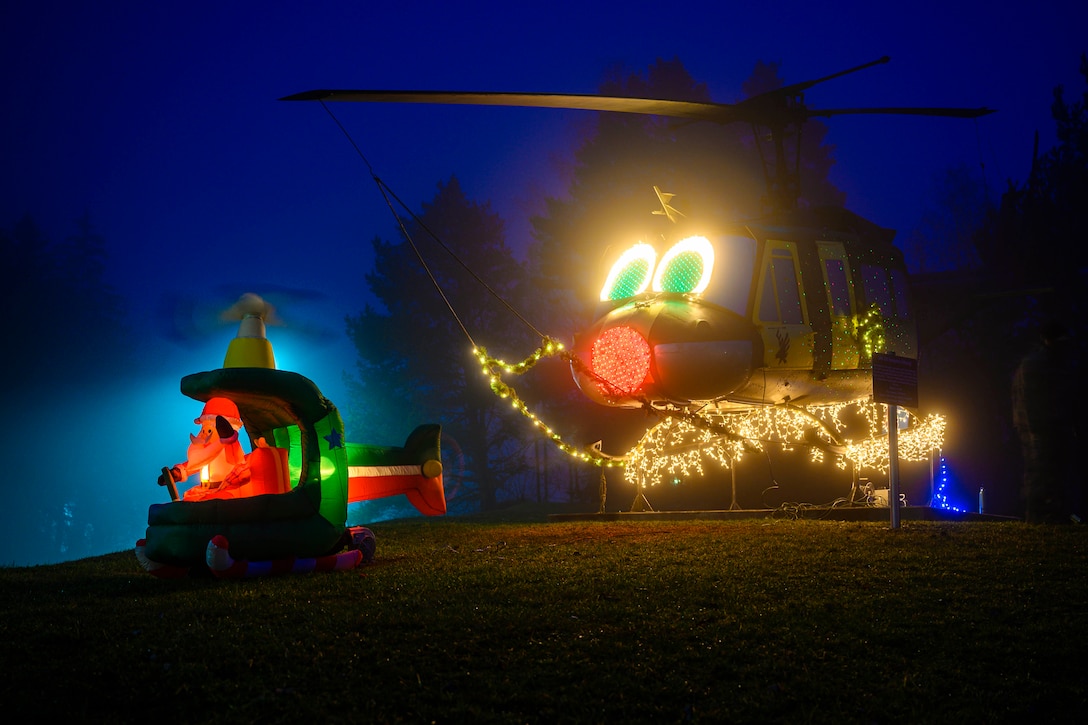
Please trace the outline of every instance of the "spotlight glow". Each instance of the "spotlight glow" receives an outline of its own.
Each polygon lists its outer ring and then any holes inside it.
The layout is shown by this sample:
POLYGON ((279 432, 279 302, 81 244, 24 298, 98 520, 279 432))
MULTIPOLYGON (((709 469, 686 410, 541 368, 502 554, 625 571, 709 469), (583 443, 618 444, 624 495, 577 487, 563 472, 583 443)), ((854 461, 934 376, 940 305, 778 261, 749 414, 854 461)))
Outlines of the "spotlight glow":
POLYGON ((649 286, 656 259, 656 252, 651 245, 640 242, 625 251, 613 265, 600 294, 600 301, 618 300, 632 297, 645 291, 649 286))
POLYGON ((708 238, 700 236, 693 236, 678 242, 665 253, 653 277, 653 291, 658 292, 665 292, 699 294, 705 290, 712 276, 714 261, 714 250, 708 238))

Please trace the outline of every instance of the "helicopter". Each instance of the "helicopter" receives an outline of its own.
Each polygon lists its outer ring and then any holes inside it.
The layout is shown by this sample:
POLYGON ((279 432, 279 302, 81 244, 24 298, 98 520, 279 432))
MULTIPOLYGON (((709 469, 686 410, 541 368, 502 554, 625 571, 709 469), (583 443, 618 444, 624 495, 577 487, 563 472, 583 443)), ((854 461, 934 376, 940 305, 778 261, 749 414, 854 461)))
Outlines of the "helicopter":
POLYGON ((873 353, 918 358, 917 323, 902 252, 892 244, 895 233, 840 207, 799 208, 799 159, 791 165, 785 139, 811 119, 853 114, 892 114, 975 119, 993 112, 990 108, 899 107, 814 109, 805 104, 804 92, 818 84, 890 61, 887 56, 840 72, 759 94, 734 104, 575 94, 373 90, 313 90, 286 96, 282 100, 546 107, 648 115, 723 125, 743 122, 770 132, 774 164, 763 163, 770 213, 732 223, 711 233, 694 232, 673 203, 674 195, 655 188, 661 215, 685 230, 659 248, 642 241, 623 252, 612 266, 601 289, 594 322, 574 336, 572 370, 579 389, 591 400, 609 407, 678 410, 741 411, 776 405, 808 406, 844 403, 872 396, 873 353))

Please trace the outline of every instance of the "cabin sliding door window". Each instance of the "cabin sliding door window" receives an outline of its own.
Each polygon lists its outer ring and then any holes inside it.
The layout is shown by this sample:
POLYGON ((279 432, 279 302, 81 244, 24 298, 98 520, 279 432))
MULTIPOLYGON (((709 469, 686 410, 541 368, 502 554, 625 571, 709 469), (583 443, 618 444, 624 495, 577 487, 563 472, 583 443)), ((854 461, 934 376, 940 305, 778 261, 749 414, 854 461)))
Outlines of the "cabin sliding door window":
POLYGON ((804 325, 805 320, 801 302, 796 258, 791 243, 769 242, 763 278, 759 314, 760 322, 778 322, 788 325, 804 325))
POLYGON ((903 318, 909 316, 906 276, 898 269, 892 269, 890 278, 888 270, 882 267, 874 265, 862 265, 863 284, 866 298, 869 303, 875 303, 883 317, 888 318, 898 317, 903 318))
POLYGON ((913 330, 908 297, 907 277, 905 271, 898 267, 885 268, 877 265, 860 265, 866 301, 864 312, 869 306, 875 304, 879 310, 886 348, 877 352, 887 352, 910 357, 917 355, 915 334, 913 330))
POLYGON ((890 271, 894 298, 898 317, 905 318, 910 315, 910 311, 908 303, 908 288, 907 277, 903 270, 894 267, 890 271))
POLYGON ((819 255, 822 262, 828 291, 832 317, 850 317, 853 313, 853 303, 851 287, 851 276, 843 245, 840 243, 818 242, 819 255))
POLYGON ((859 350, 854 338, 854 298, 851 272, 844 246, 841 242, 818 242, 817 247, 823 270, 828 297, 828 303, 830 312, 832 355, 831 369, 850 369, 856 367, 859 361, 859 350))
POLYGON ((764 250, 760 282, 758 319, 760 323, 765 352, 765 364, 770 366, 799 369, 812 368, 814 333, 807 322, 806 312, 802 303, 800 268, 795 243, 768 239, 764 250))

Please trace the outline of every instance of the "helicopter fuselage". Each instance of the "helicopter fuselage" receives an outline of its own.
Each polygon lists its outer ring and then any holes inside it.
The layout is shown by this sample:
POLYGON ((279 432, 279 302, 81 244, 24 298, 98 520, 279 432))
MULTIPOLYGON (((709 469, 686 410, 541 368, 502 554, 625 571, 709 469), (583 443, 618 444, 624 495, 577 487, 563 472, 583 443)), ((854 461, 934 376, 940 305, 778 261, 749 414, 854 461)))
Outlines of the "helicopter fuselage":
MULTIPOLYGON (((894 233, 839 208, 800 209, 799 166, 788 162, 786 135, 799 131, 809 119, 861 114, 977 118, 993 112, 992 108, 892 107, 809 108, 803 94, 818 84, 888 62, 888 56, 809 81, 782 86, 733 104, 645 98, 569 94, 364 90, 313 90, 288 96, 283 100, 485 105, 576 109, 667 117, 691 122, 746 123, 771 133, 774 163, 764 165, 773 215, 708 236, 685 237, 659 259, 650 245, 642 244, 614 266, 602 291, 596 320, 575 338, 573 372, 578 386, 591 399, 614 408, 654 406, 739 408, 788 402, 814 404, 853 401, 871 393, 872 353, 881 352, 917 357, 917 336, 902 255, 892 244, 894 233)), ((668 195, 658 192, 666 217, 676 222, 668 195)))
POLYGON ((730 228, 692 244, 687 238, 659 258, 650 250, 619 260, 603 290, 595 321, 575 337, 573 374, 579 387, 591 400, 613 407, 715 406, 724 410, 791 402, 807 405, 851 401, 871 394, 871 358, 874 351, 916 357, 917 341, 902 253, 892 244, 894 232, 875 225, 841 208, 784 212, 730 228))

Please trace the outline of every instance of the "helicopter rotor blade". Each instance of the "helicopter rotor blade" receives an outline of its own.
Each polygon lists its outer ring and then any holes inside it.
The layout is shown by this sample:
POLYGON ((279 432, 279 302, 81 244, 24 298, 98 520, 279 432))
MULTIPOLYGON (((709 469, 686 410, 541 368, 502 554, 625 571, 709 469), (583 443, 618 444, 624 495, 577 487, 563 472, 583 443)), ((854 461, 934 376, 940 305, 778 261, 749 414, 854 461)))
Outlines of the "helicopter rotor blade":
POLYGON ((813 110, 801 105, 787 106, 784 99, 803 88, 886 61, 882 59, 837 74, 758 95, 734 104, 578 94, 563 94, 508 92, 354 90, 313 90, 295 94, 279 99, 286 101, 321 101, 530 107, 597 111, 661 116, 686 119, 690 121, 708 121, 724 125, 739 121, 766 125, 800 122, 810 117, 825 117, 853 114, 885 114, 920 115, 973 118, 992 113, 993 109, 927 108, 896 107, 813 110))
POLYGON ((735 106, 726 104, 581 94, 564 94, 504 92, 349 90, 314 90, 291 95, 280 99, 286 101, 332 101, 466 105, 549 108, 598 111, 667 116, 700 120, 716 120, 735 106))
MULTIPOLYGON (((787 169, 781 135, 792 125, 799 126, 812 117, 887 114, 975 118, 991 113, 993 109, 884 107, 811 110, 804 104, 802 92, 818 84, 891 61, 886 55, 873 61, 816 79, 786 86, 750 97, 733 104, 577 94, 372 90, 313 90, 282 97, 283 101, 331 101, 533 107, 641 114, 684 119, 688 122, 708 121, 723 125, 742 122, 770 129, 775 142, 776 167, 781 170, 787 169)), ((783 196, 787 184, 784 172, 778 171, 778 203, 787 206, 797 201, 783 196)))
POLYGON ((786 96, 792 96, 802 92, 816 85, 842 76, 850 74, 881 64, 890 62, 890 56, 884 56, 878 59, 852 68, 837 72, 827 76, 812 80, 789 85, 755 96, 747 100, 753 100, 765 96, 773 95, 786 96))
POLYGON ((805 109, 805 117, 828 117, 844 115, 878 114, 897 115, 917 115, 964 118, 975 118, 994 113, 995 109, 983 107, 977 108, 918 107, 917 107, 875 107, 871 108, 823 109, 805 109))
POLYGON ((759 121, 766 112, 763 107, 771 98, 778 99, 795 95, 817 84, 891 61, 888 55, 876 60, 820 78, 787 86, 754 96, 736 104, 729 104, 577 94, 563 94, 508 92, 442 91, 335 90, 327 89, 307 91, 283 97, 281 101, 323 101, 440 104, 552 108, 642 114, 711 121, 722 124, 738 121, 759 121))

